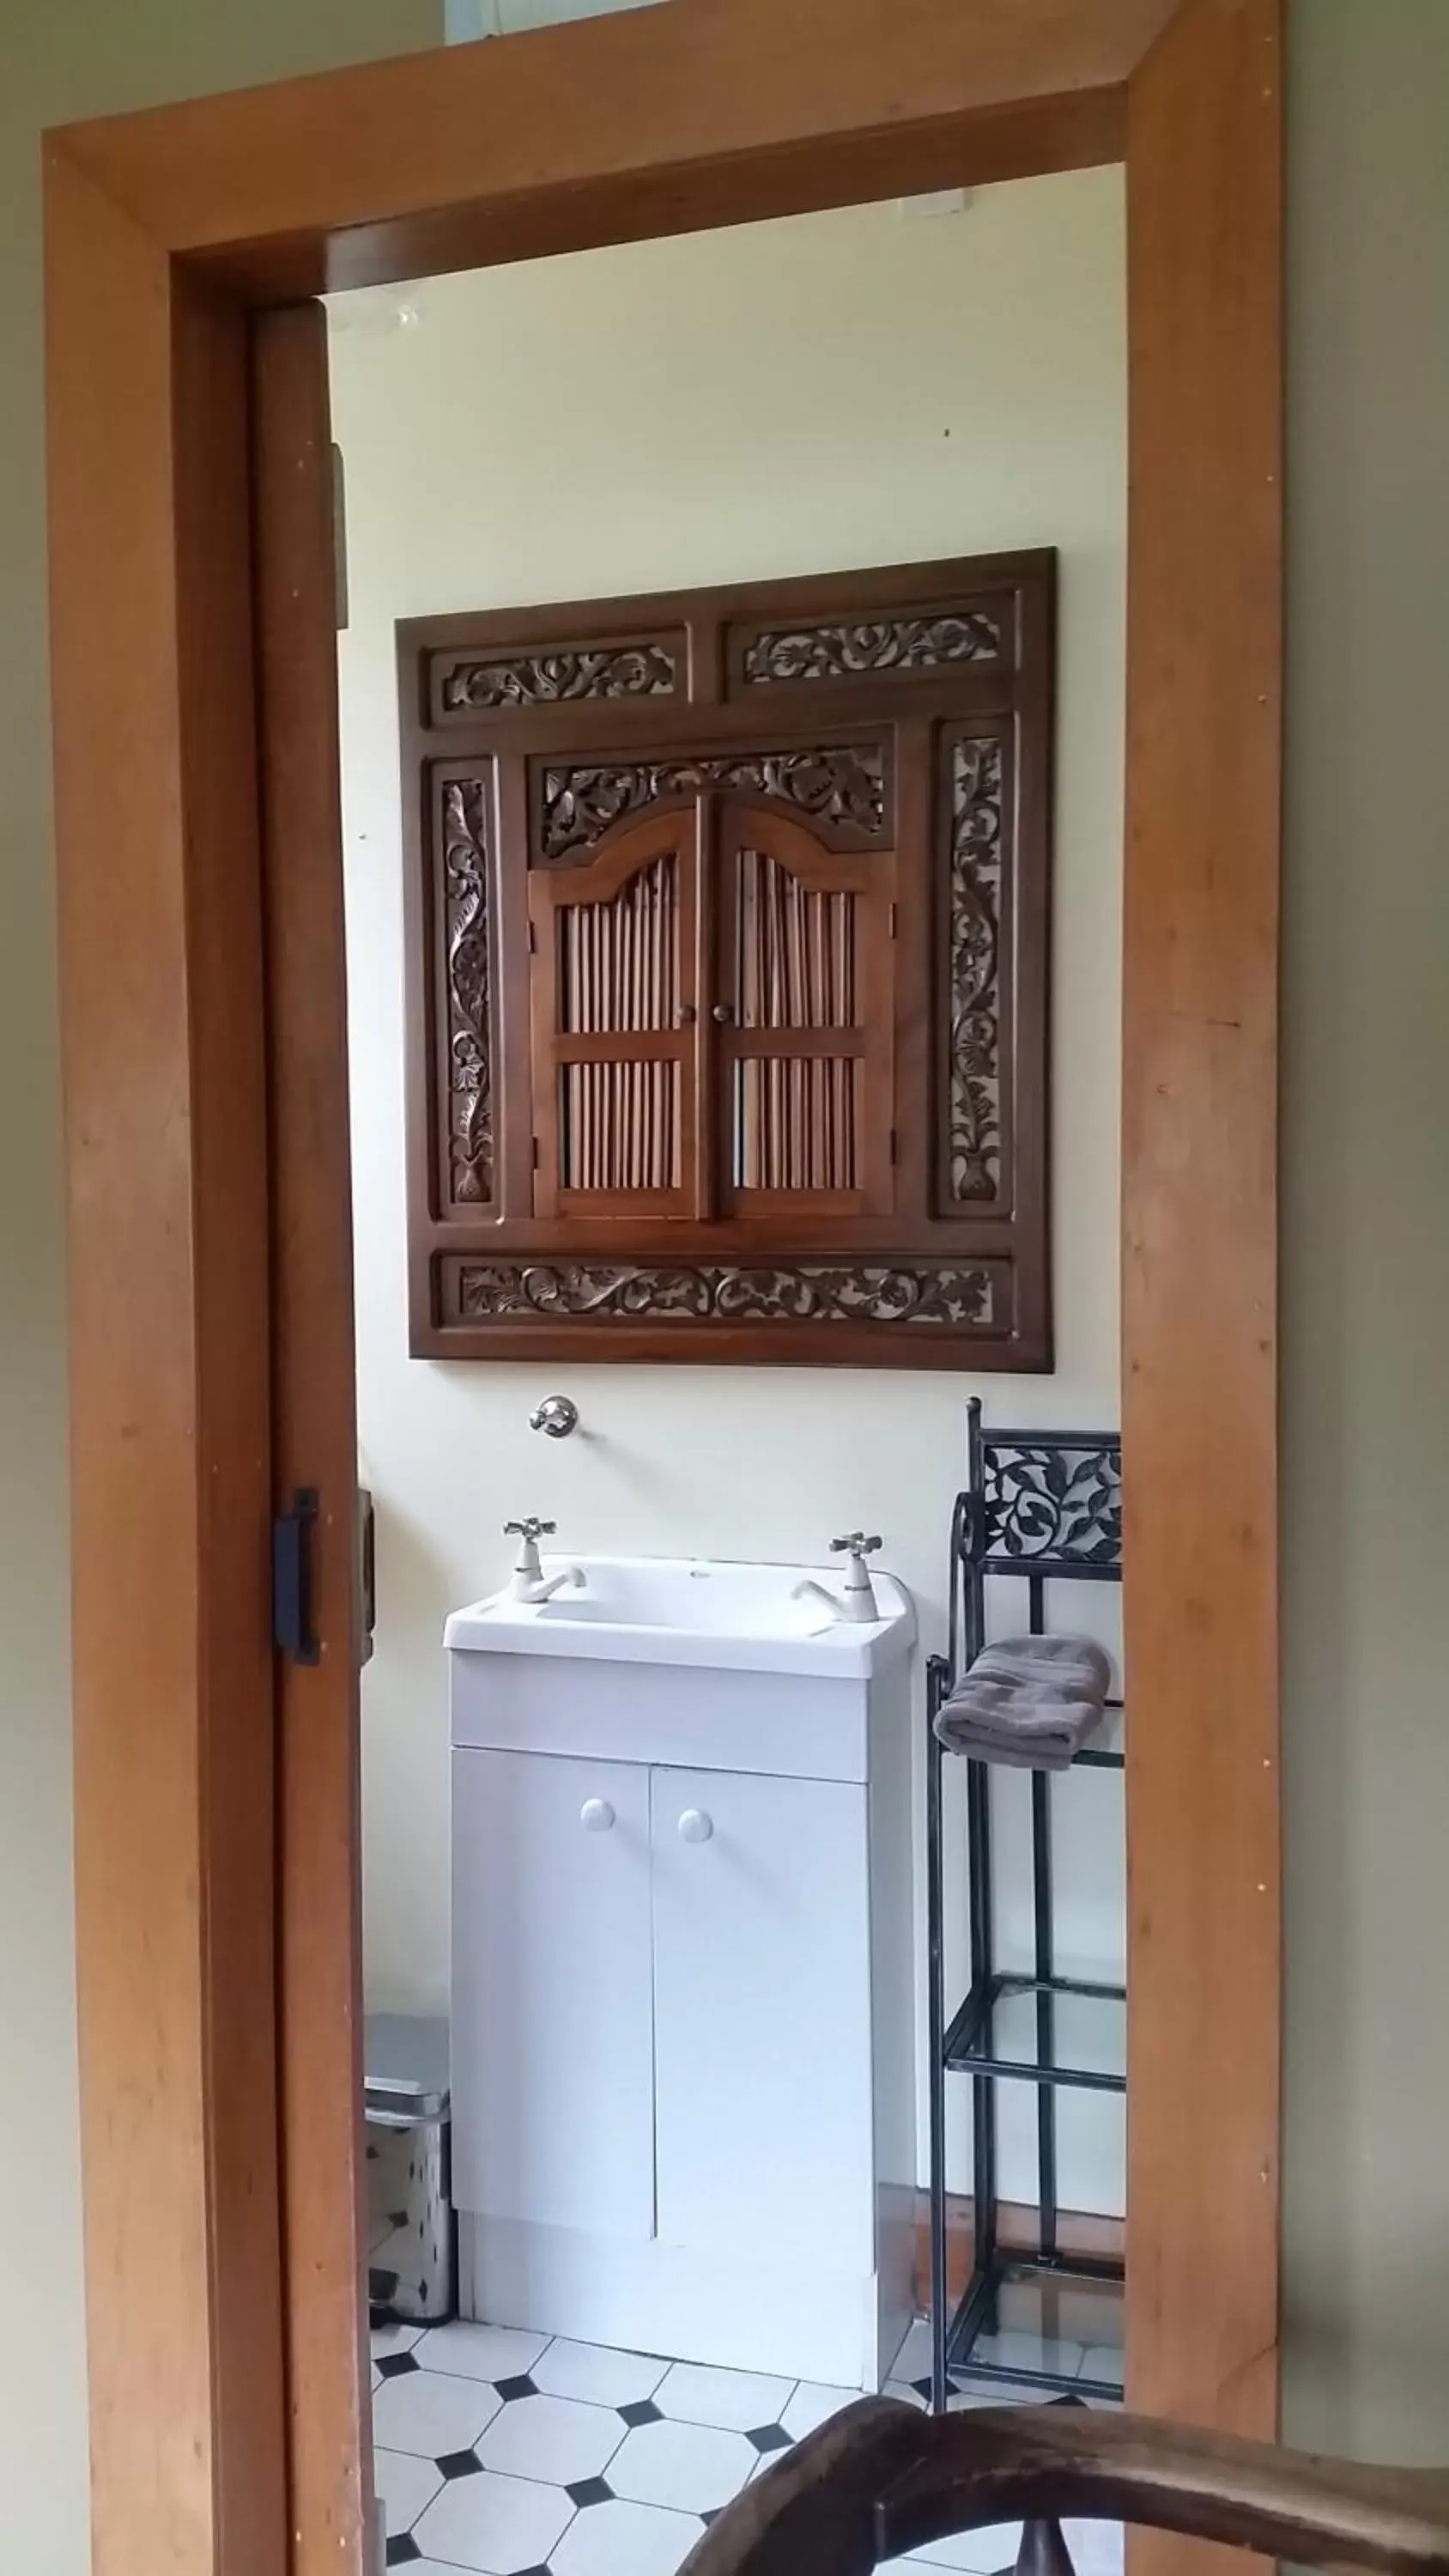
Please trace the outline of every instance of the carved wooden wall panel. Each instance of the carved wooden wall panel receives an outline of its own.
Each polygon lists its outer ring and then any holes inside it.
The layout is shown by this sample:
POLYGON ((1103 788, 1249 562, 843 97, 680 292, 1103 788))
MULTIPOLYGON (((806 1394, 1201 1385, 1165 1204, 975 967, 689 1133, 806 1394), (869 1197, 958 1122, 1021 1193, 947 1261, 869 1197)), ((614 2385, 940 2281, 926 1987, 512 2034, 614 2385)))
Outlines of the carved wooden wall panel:
POLYGON ((1005 859, 1010 740, 1001 730, 963 736, 949 742, 949 771, 943 803, 948 920, 941 948, 939 1023, 946 1054, 940 1127, 946 1204, 994 1201, 1000 1188, 1006 1047, 1002 963, 1008 929, 1005 859))
POLYGON ((988 1328, 1006 1319, 997 1297, 997 1265, 942 1262, 829 1264, 798 1260, 772 1270, 731 1265, 574 1262, 462 1263, 449 1266, 447 1308, 458 1320, 508 1317, 646 1319, 682 1324, 706 1320, 762 1320, 777 1324, 875 1324, 988 1328))
POLYGON ((443 793, 442 822, 446 963, 447 1067, 446 1130, 448 1142, 445 1194, 456 1204, 484 1204, 493 1196, 493 1055, 491 884, 484 780, 451 780, 443 793))
POLYGON ((671 633, 600 640, 586 645, 559 643, 466 651, 432 656, 430 698, 434 722, 444 726, 476 715, 584 701, 607 702, 674 696, 684 688, 685 646, 682 630, 671 633))
POLYGON ((777 800, 836 833, 877 841, 883 837, 886 794, 886 758, 877 746, 851 746, 783 752, 580 766, 545 764, 541 772, 536 850, 539 863, 562 862, 580 848, 592 848, 612 827, 660 802, 695 796, 714 790, 777 800))
POLYGON ((407 833, 412 1344, 422 1355, 694 1358, 1033 1369, 1050 1365, 1047 1177, 1047 988, 1054 557, 1041 553, 632 601, 418 622, 399 628, 407 833))

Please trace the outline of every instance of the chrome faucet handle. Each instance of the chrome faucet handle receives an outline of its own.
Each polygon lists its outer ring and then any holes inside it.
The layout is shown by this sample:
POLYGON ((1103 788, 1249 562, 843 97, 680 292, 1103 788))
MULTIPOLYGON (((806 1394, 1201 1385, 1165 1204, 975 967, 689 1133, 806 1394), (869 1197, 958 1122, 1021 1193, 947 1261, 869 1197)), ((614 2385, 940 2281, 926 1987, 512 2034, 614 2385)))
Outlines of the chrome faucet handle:
POLYGON ((832 1553, 845 1555, 849 1560, 837 1611, 844 1619, 857 1622, 874 1622, 881 1616, 867 1562, 868 1556, 882 1546, 882 1537, 858 1530, 830 1542, 832 1553))
POLYGON ((542 1536, 556 1534, 557 1523, 533 1517, 509 1522, 503 1525, 503 1535, 517 1535, 527 1541, 535 1543, 542 1536))
POLYGON ((551 1395, 542 1400, 529 1417, 529 1427, 554 1439, 568 1438, 579 1426, 579 1410, 573 1399, 565 1395, 551 1395))

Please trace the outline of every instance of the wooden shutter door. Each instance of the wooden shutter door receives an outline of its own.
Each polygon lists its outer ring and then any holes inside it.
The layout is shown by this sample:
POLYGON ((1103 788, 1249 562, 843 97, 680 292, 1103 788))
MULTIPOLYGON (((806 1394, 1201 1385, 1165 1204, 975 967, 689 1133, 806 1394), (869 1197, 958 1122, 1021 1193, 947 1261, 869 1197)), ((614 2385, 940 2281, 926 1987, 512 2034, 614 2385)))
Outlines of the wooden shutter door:
POLYGON ((697 823, 692 809, 660 811, 611 836, 580 866, 535 870, 530 877, 531 1001, 536 1166, 534 1205, 538 1216, 608 1220, 688 1217, 699 1213, 698 918, 697 823))
POLYGON ((894 859, 888 851, 841 854, 792 818, 767 809, 729 804, 722 809, 716 857, 720 930, 714 1019, 717 1039, 717 1096, 724 1137, 721 1164, 723 1208, 738 1217, 888 1214, 892 1204, 894 1013, 894 859))

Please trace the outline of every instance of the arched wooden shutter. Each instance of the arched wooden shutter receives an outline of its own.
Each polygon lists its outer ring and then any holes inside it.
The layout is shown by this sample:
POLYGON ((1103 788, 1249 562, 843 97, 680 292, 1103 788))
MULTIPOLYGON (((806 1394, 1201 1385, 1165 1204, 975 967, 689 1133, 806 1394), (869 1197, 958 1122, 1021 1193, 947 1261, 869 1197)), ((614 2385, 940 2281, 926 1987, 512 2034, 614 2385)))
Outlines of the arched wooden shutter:
POLYGON ((884 1213, 890 1206, 893 1109, 893 981, 894 855, 887 850, 841 854, 794 819, 766 809, 729 805, 721 816, 717 852, 720 935, 717 954, 719 1049, 718 1103, 724 1129, 721 1202, 737 1217, 773 1223, 797 1213, 820 1217, 884 1213))
POLYGON ((655 814, 601 842, 583 865, 535 870, 530 879, 532 1040, 536 1162, 534 1204, 537 1215, 621 1220, 695 1213, 698 1116, 696 1070, 698 878, 693 814, 673 810, 655 814))

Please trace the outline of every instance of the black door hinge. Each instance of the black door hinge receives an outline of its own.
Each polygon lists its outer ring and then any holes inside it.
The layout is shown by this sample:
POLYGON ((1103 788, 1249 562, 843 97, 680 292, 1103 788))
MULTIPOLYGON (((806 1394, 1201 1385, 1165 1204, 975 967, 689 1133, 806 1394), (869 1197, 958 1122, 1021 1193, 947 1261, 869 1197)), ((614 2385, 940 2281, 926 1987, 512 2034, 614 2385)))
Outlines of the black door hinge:
POLYGON ((292 1508, 274 1520, 272 1542, 273 1637, 276 1650, 291 1657, 298 1665, 316 1665, 320 1660, 320 1648, 312 1628, 311 1544, 313 1527, 318 1516, 319 1500, 316 1488, 299 1488, 294 1492, 292 1508))

